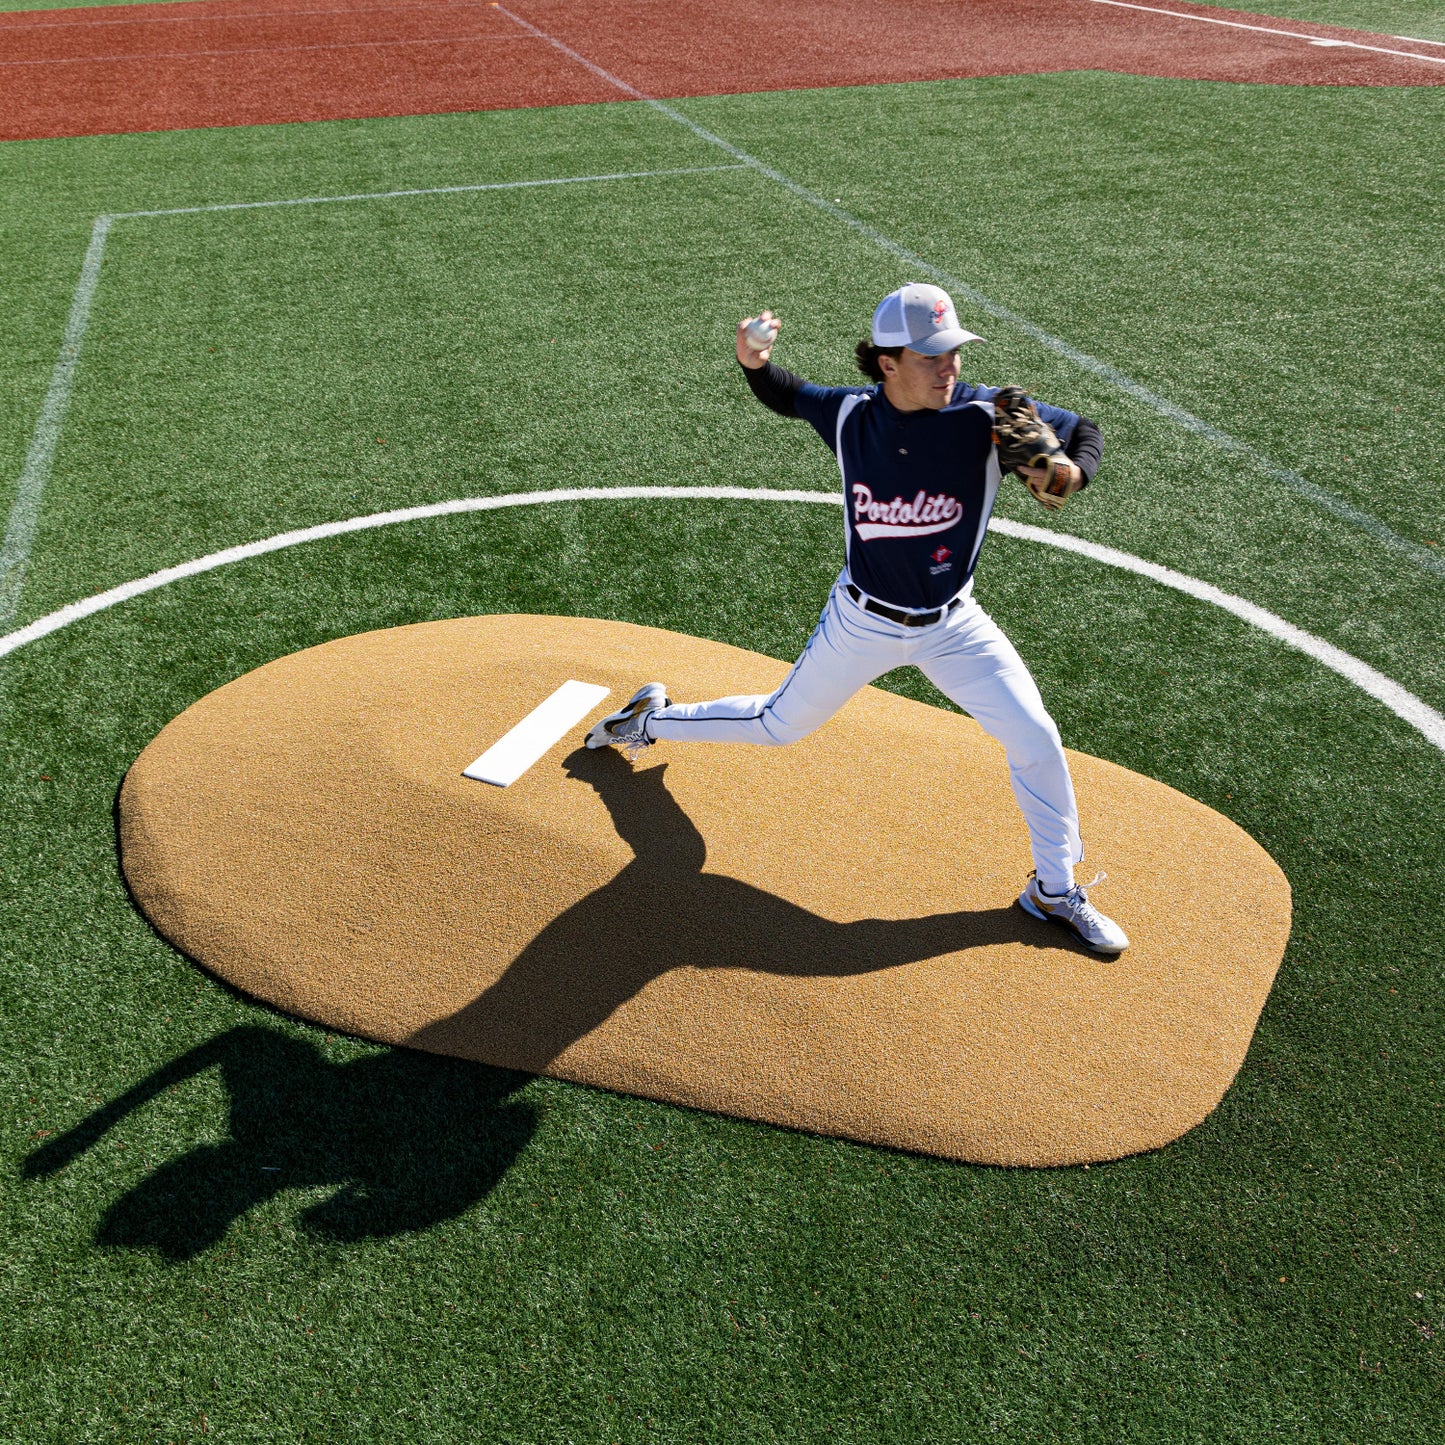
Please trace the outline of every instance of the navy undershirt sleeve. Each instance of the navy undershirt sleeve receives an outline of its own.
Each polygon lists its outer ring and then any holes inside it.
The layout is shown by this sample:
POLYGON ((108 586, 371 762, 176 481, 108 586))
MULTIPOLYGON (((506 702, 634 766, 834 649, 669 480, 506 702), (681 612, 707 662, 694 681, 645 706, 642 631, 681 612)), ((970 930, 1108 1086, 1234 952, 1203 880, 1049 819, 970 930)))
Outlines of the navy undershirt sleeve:
POLYGON ((793 418, 797 417, 796 396, 805 384, 804 379, 778 366, 770 360, 758 369, 740 366, 755 397, 770 409, 781 416, 793 418))
POLYGON ((1065 450, 1070 459, 1078 466, 1083 475, 1083 485, 1087 486, 1093 479, 1102 458, 1103 444, 1102 433, 1097 423, 1087 417, 1079 416, 1065 450))

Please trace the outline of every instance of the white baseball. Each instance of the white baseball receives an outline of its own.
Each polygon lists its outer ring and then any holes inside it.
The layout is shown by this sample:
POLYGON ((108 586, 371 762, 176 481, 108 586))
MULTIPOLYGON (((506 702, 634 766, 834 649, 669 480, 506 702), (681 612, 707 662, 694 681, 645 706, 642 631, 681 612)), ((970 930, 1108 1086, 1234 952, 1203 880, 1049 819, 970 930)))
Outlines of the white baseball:
POLYGON ((758 351, 767 350, 775 341, 779 328, 779 323, 775 320, 768 320, 758 317, 749 321, 745 328, 745 336, 751 349, 758 351))

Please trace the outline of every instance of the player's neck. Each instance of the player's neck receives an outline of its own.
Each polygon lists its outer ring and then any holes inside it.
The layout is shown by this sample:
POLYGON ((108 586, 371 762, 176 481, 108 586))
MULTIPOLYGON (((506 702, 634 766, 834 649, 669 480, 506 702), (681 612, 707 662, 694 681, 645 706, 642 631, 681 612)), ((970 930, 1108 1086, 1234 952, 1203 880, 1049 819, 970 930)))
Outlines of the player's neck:
POLYGON ((920 394, 918 390, 905 384, 895 377, 885 378, 882 384, 882 391, 885 398, 896 411, 907 414, 943 409, 948 403, 956 384, 945 391, 940 388, 930 388, 920 394))

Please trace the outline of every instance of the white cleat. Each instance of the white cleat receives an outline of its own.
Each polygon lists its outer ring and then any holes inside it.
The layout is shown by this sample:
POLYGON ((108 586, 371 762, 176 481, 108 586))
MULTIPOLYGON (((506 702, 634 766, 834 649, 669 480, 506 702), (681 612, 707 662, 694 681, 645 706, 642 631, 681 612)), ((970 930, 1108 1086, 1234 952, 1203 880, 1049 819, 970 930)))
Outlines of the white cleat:
POLYGON ((1036 875, 1032 874, 1018 901, 1019 907, 1035 918, 1065 926, 1090 949, 1101 954, 1116 955, 1130 946, 1127 936, 1115 922, 1100 912, 1089 902, 1085 889, 1105 881, 1106 875, 1100 872, 1086 885, 1076 885, 1064 894, 1054 895, 1045 892, 1039 885, 1036 875))
POLYGON ((669 704, 664 684, 653 682, 645 685, 636 692, 622 708, 606 716, 589 731, 585 740, 586 745, 590 750, 617 744, 627 750, 630 757, 655 741, 646 735, 646 722, 651 713, 669 704))

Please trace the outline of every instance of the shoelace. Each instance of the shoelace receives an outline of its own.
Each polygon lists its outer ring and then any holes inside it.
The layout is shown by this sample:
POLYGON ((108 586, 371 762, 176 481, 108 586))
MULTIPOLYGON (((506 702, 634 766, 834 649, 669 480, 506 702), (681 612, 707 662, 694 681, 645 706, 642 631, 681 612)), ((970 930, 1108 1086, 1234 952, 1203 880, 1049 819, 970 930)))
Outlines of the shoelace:
POLYGON ((634 732, 618 739, 623 754, 629 762, 635 763, 642 752, 652 745, 652 740, 646 737, 640 728, 634 732))
POLYGON ((1097 910, 1088 899, 1087 890, 1103 883, 1107 880, 1107 872, 1100 871, 1086 884, 1077 884, 1064 895, 1064 900, 1078 915, 1091 917, 1097 920, 1100 916, 1097 910))
POLYGON ((642 712, 629 721, 630 725, 627 731, 616 734, 615 739, 628 761, 635 764, 641 752, 652 745, 653 740, 646 735, 646 720, 650 715, 651 709, 642 712))

